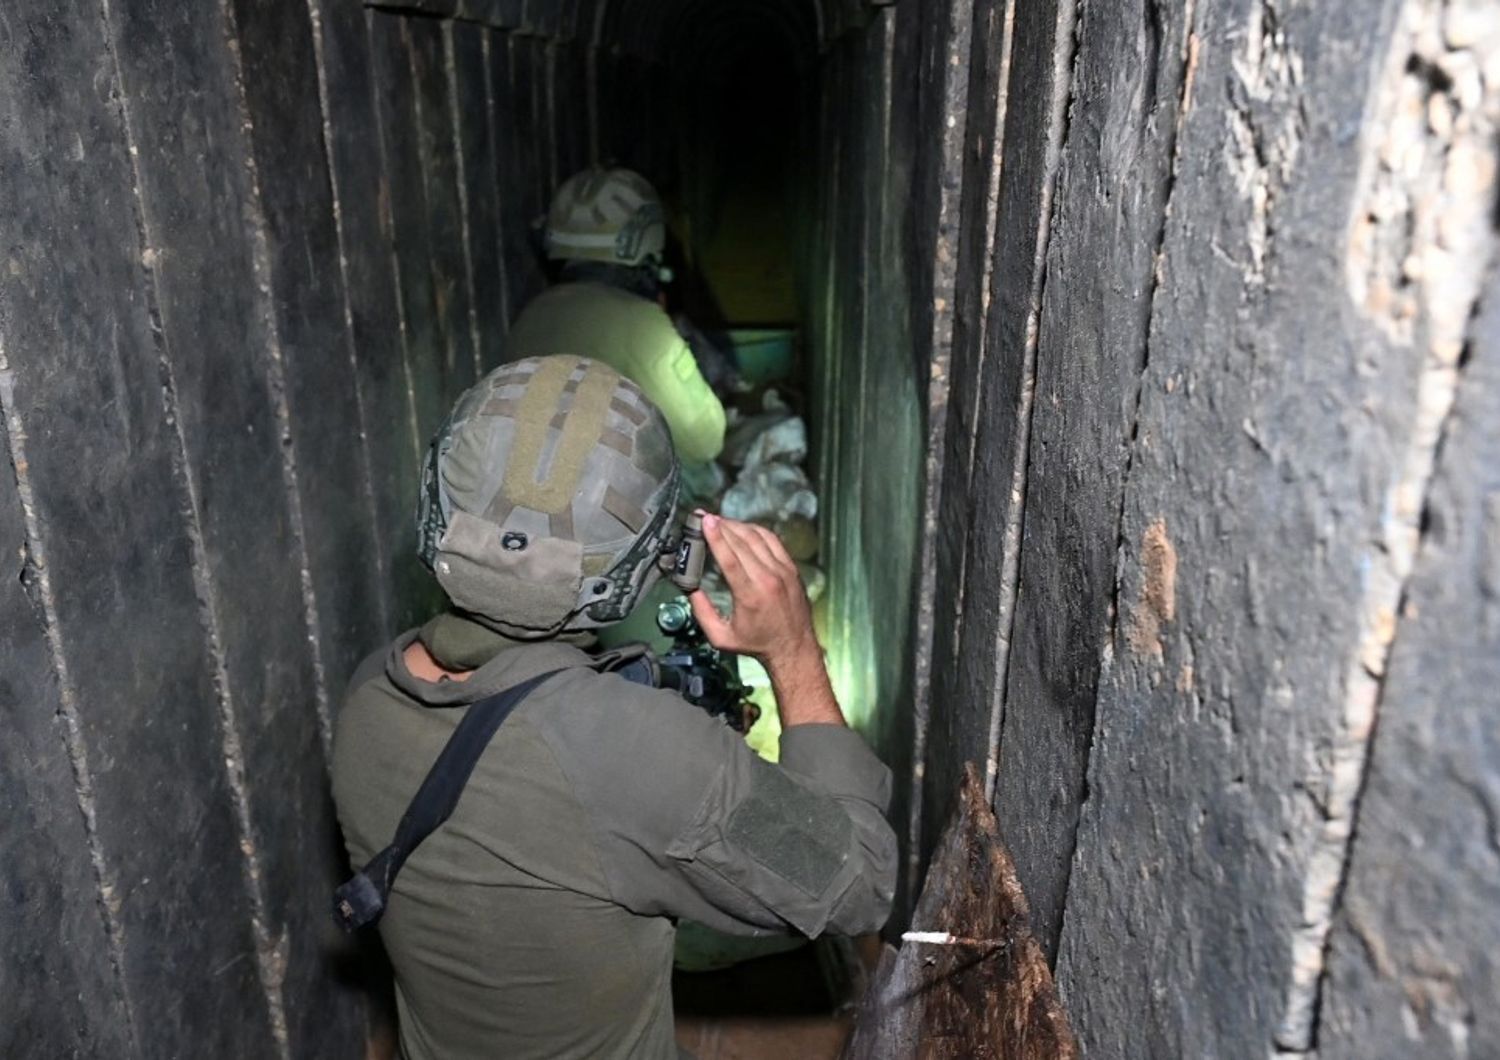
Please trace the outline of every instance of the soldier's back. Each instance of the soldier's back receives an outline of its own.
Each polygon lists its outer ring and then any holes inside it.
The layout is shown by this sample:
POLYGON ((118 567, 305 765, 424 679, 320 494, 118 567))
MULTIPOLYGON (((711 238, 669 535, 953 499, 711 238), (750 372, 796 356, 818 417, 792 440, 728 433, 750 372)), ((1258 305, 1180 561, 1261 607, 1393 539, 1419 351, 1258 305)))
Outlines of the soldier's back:
POLYGON ((603 283, 579 282, 553 286, 528 304, 510 330, 506 345, 506 360, 561 354, 584 356, 606 363, 639 386, 666 417, 680 458, 689 464, 713 459, 722 448, 725 425, 724 409, 700 372, 689 347, 661 307, 649 299, 603 283))

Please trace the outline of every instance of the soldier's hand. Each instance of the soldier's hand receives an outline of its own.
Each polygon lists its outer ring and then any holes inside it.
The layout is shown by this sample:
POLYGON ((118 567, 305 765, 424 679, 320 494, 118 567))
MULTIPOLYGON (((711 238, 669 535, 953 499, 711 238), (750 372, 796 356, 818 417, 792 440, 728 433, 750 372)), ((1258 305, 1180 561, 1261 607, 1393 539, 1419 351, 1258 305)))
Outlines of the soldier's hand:
POLYGON ((704 536, 721 569, 733 597, 733 614, 726 620, 701 590, 690 597, 696 619, 712 645, 723 650, 755 656, 764 664, 771 679, 783 728, 812 723, 842 726, 846 723, 831 687, 821 650, 813 630, 809 604, 795 564, 776 535, 761 527, 708 515, 704 517, 704 536))
POLYGON ((698 591, 689 598, 700 627, 715 648, 755 656, 763 661, 817 649, 808 601, 795 563, 775 534, 763 527, 705 514, 703 525, 705 538, 733 597, 733 612, 728 619, 719 614, 705 593, 698 591))

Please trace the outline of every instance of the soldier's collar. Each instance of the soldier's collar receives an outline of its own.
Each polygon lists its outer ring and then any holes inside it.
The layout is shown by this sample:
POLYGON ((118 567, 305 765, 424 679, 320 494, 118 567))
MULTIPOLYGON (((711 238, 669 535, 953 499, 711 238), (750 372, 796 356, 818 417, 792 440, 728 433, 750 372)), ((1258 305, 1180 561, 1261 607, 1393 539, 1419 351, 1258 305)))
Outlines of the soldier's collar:
POLYGON ((593 659, 576 644, 577 636, 526 641, 510 639, 458 614, 449 621, 435 620, 401 635, 392 645, 386 660, 386 675, 395 687, 427 708, 465 705, 549 671, 577 668, 594 668, 593 659), (420 638, 438 663, 450 669, 470 669, 475 672, 465 680, 426 681, 409 672, 404 657, 406 649, 420 638), (463 628, 467 625, 478 626, 478 630, 463 628), (432 644, 446 653, 440 656, 432 644))
POLYGON ((596 638, 590 633, 567 633, 538 642, 509 637, 468 616, 447 610, 428 621, 418 632, 418 638, 440 666, 450 670, 474 670, 484 666, 505 650, 529 644, 556 643, 586 649, 593 646, 596 638))

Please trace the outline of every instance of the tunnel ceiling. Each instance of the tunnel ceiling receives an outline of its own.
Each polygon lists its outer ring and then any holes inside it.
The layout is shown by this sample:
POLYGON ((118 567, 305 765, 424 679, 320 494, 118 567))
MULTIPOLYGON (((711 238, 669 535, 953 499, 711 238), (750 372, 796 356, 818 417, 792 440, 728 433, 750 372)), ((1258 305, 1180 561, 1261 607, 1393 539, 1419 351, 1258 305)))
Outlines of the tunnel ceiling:
POLYGON ((606 47, 615 46, 632 53, 670 64, 686 59, 714 57, 735 46, 749 30, 772 30, 782 35, 793 54, 810 57, 826 42, 828 21, 826 9, 839 5, 842 0, 581 0, 585 5, 596 4, 594 41, 606 47))
POLYGON ((733 40, 737 28, 753 23, 760 28, 774 27, 801 53, 815 53, 847 29, 864 24, 872 7, 882 6, 892 0, 365 0, 366 6, 454 17, 523 33, 587 42, 649 59, 671 61, 675 50, 690 49, 701 55, 733 40))

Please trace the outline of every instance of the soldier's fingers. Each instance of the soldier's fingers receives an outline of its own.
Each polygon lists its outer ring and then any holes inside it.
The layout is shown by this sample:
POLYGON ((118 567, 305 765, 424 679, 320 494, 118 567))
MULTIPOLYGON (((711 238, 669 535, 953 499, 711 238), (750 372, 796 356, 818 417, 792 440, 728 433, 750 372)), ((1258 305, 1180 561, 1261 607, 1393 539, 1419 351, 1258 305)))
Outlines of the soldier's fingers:
POLYGON ((741 556, 741 552, 732 538, 725 533, 725 523, 719 516, 707 515, 702 522, 706 540, 712 553, 732 591, 745 583, 748 577, 741 556))
MULTIPOLYGON (((759 556, 747 540, 741 529, 729 520, 719 519, 722 547, 733 556, 740 566, 738 581, 731 580, 731 588, 737 598, 758 597, 764 590, 765 583, 776 575, 759 556)), ((725 580, 730 580, 727 571, 725 580)))
POLYGON ((731 536, 746 563, 748 569, 752 566, 759 569, 753 573, 778 574, 778 564, 769 549, 756 532, 759 528, 752 524, 742 523, 730 520, 722 520, 726 535, 731 536))
POLYGON ((771 560, 784 571, 792 574, 796 574, 796 566, 780 537, 772 530, 758 524, 744 524, 754 531, 764 546, 771 560))
POLYGON ((733 650, 731 625, 720 614, 706 593, 699 589, 689 596, 689 602, 699 627, 713 646, 723 649, 733 650))

